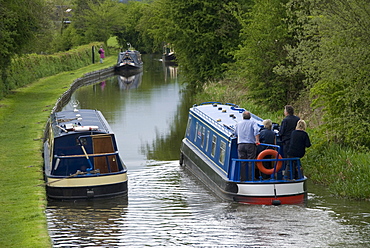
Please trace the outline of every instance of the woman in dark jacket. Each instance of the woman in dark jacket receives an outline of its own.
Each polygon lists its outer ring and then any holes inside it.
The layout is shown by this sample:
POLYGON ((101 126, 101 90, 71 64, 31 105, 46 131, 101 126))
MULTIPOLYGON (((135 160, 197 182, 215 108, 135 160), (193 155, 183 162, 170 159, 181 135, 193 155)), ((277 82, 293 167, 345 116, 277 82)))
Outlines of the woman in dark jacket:
POLYGON ((306 130, 306 124, 304 120, 299 120, 297 123, 296 130, 292 131, 292 133, 290 139, 290 143, 289 148, 287 154, 290 157, 297 157, 302 158, 305 154, 305 149, 311 146, 310 140, 308 135, 305 130, 306 130))
MULTIPOLYGON (((290 139, 290 143, 287 154, 289 158, 295 157, 302 158, 305 154, 305 152, 306 148, 310 147, 311 143, 308 135, 306 131, 306 124, 304 120, 299 120, 297 123, 296 130, 292 131, 290 139)), ((297 165, 293 164, 293 176, 297 176, 298 175, 294 175, 297 171, 296 166, 297 165)))

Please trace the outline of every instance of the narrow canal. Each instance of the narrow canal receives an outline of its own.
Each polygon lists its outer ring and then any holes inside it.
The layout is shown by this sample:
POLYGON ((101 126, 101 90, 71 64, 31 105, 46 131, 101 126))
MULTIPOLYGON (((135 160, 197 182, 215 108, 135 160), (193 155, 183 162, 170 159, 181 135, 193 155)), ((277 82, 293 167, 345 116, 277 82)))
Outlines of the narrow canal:
MULTIPOLYGON (((129 196, 85 201, 49 201, 46 212, 50 234, 54 247, 250 247, 370 247, 370 202, 360 202, 337 199, 329 195, 324 188, 309 184, 308 202, 306 206, 254 206, 222 201, 214 195, 191 175, 181 168, 178 160, 180 143, 185 131, 188 109, 193 103, 190 93, 185 90, 177 73, 177 68, 163 65, 156 56, 145 55, 144 59, 144 72, 130 78, 114 76, 96 84, 82 87, 73 94, 71 101, 79 101, 81 108, 89 108, 101 110, 116 134, 121 155, 128 168, 129 182, 129 196)), ((72 108, 70 103, 64 108, 72 108)))

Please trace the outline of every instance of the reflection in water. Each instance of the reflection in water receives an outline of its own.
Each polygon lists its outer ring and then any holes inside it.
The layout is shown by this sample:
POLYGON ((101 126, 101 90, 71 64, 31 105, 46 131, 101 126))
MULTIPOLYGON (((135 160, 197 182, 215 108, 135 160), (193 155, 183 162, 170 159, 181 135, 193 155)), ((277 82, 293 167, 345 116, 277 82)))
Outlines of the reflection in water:
POLYGON ((65 201, 57 201, 49 200, 47 214, 49 225, 49 232, 54 244, 54 247, 80 247, 81 244, 100 245, 111 244, 118 245, 119 241, 112 237, 120 236, 119 222, 125 218, 125 214, 127 210, 127 197, 121 196, 119 197, 104 199, 85 200, 65 201))
POLYGON ((163 67, 165 78, 166 83, 169 79, 172 79, 177 78, 178 72, 178 68, 175 64, 171 64, 163 63, 163 67))
POLYGON ((119 88, 123 90, 125 90, 134 89, 139 87, 142 81, 142 78, 143 72, 140 72, 140 73, 128 76, 123 76, 119 75, 117 76, 118 80, 119 88))
POLYGON ((72 100, 79 100, 81 108, 91 108, 101 110, 115 132, 119 148, 128 169, 128 204, 122 198, 102 199, 84 202, 50 202, 46 211, 51 238, 55 247, 213 247, 217 246, 226 247, 370 247, 370 207, 368 203, 336 200, 314 185, 308 185, 309 193, 307 207, 299 206, 265 206, 245 205, 223 201, 215 196, 190 174, 178 165, 179 147, 186 128, 188 109, 192 104, 191 93, 178 82, 179 78, 170 76, 169 70, 163 71, 162 63, 153 57, 143 56, 145 61, 142 82, 138 87, 127 90, 121 90, 117 76, 106 79, 103 87, 102 83, 81 88, 72 96, 72 100))

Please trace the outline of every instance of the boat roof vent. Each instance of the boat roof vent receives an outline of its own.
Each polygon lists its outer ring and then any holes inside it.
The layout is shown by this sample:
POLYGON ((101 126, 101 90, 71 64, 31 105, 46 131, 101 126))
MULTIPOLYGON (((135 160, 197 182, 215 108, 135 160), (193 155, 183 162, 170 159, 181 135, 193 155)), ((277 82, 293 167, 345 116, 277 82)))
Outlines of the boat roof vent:
POLYGON ((215 121, 220 122, 221 122, 221 119, 218 119, 215 121))
POLYGON ((218 110, 222 110, 222 107, 218 107, 218 110))
POLYGON ((226 113, 226 109, 223 109, 222 112, 225 113, 226 113))

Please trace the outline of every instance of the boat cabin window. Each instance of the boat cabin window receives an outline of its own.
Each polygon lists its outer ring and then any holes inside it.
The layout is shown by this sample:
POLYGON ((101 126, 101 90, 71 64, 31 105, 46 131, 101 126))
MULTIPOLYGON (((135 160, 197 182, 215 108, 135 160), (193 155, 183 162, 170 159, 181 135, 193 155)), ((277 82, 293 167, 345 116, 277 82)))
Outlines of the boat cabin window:
POLYGON ((76 145, 80 145, 79 141, 80 143, 81 141, 81 145, 86 146, 87 146, 87 139, 85 138, 80 138, 79 140, 77 136, 76 138, 76 145))
POLYGON ((203 125, 202 129, 201 140, 201 147, 203 148, 204 147, 205 137, 205 128, 203 125))
POLYGON ((187 126, 186 135, 189 136, 190 134, 191 119, 191 118, 189 115, 187 126))
POLYGON ((198 141, 197 140, 198 134, 199 131, 200 133, 200 126, 198 122, 196 122, 196 130, 195 128, 196 133, 194 138, 194 142, 198 141))
POLYGON ((209 142, 210 132, 211 131, 207 130, 206 145, 205 151, 208 152, 209 142))
POLYGON ((212 145, 211 156, 214 157, 215 155, 216 147, 217 137, 214 135, 213 134, 212 141, 212 145))
POLYGON ((219 162, 222 164, 224 164, 225 157, 226 147, 226 143, 223 141, 221 141, 220 147, 220 151, 219 162))

